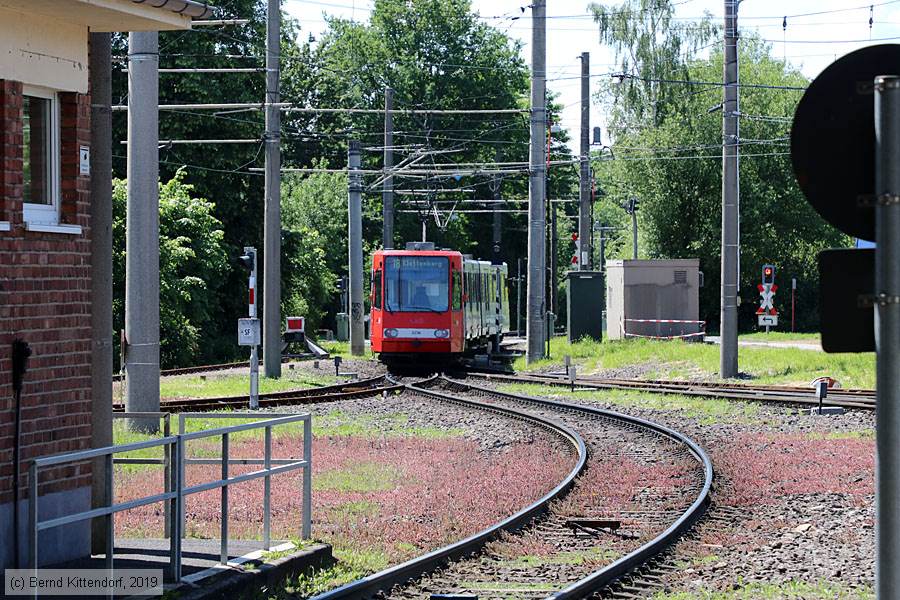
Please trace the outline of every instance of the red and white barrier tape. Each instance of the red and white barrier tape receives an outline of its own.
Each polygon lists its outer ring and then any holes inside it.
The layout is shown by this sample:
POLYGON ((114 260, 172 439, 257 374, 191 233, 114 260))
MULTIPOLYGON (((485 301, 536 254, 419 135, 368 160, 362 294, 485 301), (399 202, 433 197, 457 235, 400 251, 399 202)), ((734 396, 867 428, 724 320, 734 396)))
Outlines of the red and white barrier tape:
POLYGON ((686 334, 667 336, 660 336, 644 335, 629 333, 624 334, 626 338, 631 337, 649 339, 655 339, 659 340, 684 338, 700 336, 704 336, 705 332, 701 331, 696 333, 686 334))
POLYGON ((665 320, 643 319, 629 319, 627 318, 623 320, 626 322, 645 323, 667 323, 690 324, 702 324, 704 327, 706 323, 705 321, 684 320, 665 320))

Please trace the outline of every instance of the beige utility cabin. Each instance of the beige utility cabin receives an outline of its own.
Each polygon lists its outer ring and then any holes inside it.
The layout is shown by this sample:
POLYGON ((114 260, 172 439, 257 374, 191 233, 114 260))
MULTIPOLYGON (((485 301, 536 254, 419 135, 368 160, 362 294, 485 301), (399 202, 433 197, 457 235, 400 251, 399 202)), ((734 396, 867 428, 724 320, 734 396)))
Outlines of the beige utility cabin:
MULTIPOLYGON (((24 532, 30 503, 36 499, 41 518, 49 519, 91 509, 92 466, 86 463, 47 469, 40 477, 39 499, 28 497, 28 470, 34 458, 92 447, 92 388, 91 153, 91 99, 89 93, 90 32, 188 30, 193 19, 211 13, 205 3, 188 0, 0 0, 0 237, 0 396, 5 400, 0 410, 0 451, 5 469, 0 475, 0 567, 7 567, 26 557, 30 542, 24 532), (25 343, 32 352, 22 381, 20 410, 15 410, 12 354, 25 343), (18 453, 21 474, 14 482, 14 454, 18 453), (20 534, 16 549, 14 532, 16 518, 20 534)), ((85 521, 42 531, 39 537, 42 566, 90 554, 90 523, 85 521)))
POLYGON ((667 338, 701 339, 706 325, 699 320, 699 289, 702 284, 702 275, 699 269, 699 259, 674 259, 670 260, 610 260, 606 262, 607 276, 607 334, 610 341, 628 338, 667 338))

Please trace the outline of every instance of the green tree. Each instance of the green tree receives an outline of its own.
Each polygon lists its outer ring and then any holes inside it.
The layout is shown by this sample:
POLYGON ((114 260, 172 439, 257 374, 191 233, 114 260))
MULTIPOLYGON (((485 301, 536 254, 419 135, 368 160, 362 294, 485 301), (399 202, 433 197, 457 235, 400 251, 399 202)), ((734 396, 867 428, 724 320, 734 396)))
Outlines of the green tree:
MULTIPOLYGON (((282 186, 282 217, 284 240, 282 273, 283 293, 283 310, 287 313, 306 315, 311 330, 321 326, 325 320, 341 310, 335 288, 338 277, 346 275, 348 262, 347 239, 347 175, 343 173, 329 173, 321 172, 305 176, 291 175, 286 177, 282 186)), ((319 162, 316 166, 327 168, 327 163, 319 162)))
POLYGON ((688 79, 690 75, 687 65, 700 50, 709 46, 719 33, 717 26, 712 23, 709 13, 698 22, 676 21, 673 0, 626 0, 616 7, 592 2, 589 7, 599 28, 600 41, 613 47, 621 75, 619 84, 608 87, 612 124, 621 127, 646 122, 659 123, 666 113, 679 105, 680 91, 668 85, 659 80, 672 79, 688 79))
MULTIPOLYGON (((823 248, 847 245, 849 240, 821 219, 804 199, 795 182, 789 160, 789 127, 800 92, 779 87, 804 87, 808 82, 798 71, 771 57, 768 45, 747 36, 742 41, 740 52, 742 84, 761 84, 770 88, 743 88, 741 92, 741 239, 740 324, 745 329, 754 327, 760 265, 770 262, 778 266, 782 289, 787 290, 791 276, 798 279, 798 326, 813 329, 817 322, 818 295, 817 252, 823 248)), ((672 93, 678 92, 678 111, 669 111, 659 125, 620 134, 614 146, 615 160, 601 162, 602 178, 607 184, 609 203, 617 203, 634 194, 641 200, 640 219, 643 253, 652 258, 699 258, 707 281, 701 292, 701 318, 714 323, 718 322, 720 274, 721 190, 721 113, 708 111, 721 101, 721 87, 679 84, 672 93)), ((721 76, 722 54, 714 51, 707 60, 696 60, 686 65, 688 80, 700 82, 716 81, 721 76)), ((785 295, 775 296, 783 315, 785 295)))
MULTIPOLYGON (((221 275, 228 285, 216 286, 217 295, 208 308, 213 317, 199 333, 208 360, 220 361, 234 357, 234 320, 246 312, 245 296, 232 291, 246 288, 246 274, 235 260, 243 246, 262 248, 262 231, 264 195, 262 174, 248 169, 263 166, 264 113, 258 110, 230 111, 189 110, 159 112, 159 140, 197 140, 240 139, 259 140, 251 144, 162 145, 159 153, 161 181, 167 181, 183 170, 182 180, 193 187, 197 195, 213 202, 215 216, 222 224, 226 268, 221 275)), ((160 68, 256 68, 256 72, 194 73, 160 73, 159 104, 262 103, 265 95, 265 0, 229 0, 219 11, 223 18, 249 19, 249 23, 240 25, 198 26, 189 31, 160 32, 160 68)), ((281 92, 286 99, 305 105, 312 92, 309 47, 296 43, 300 32, 298 23, 284 17, 282 31, 282 63, 281 92)), ((304 164, 318 152, 317 145, 300 135, 311 127, 312 116, 286 112, 283 116, 282 145, 285 165, 304 164)), ((123 111, 114 113, 114 171, 117 177, 126 177, 126 151, 119 142, 127 139, 127 114, 123 111)), ((127 74, 121 69, 113 69, 113 97, 121 104, 127 103, 127 74)), ((115 37, 114 53, 127 67, 127 36, 121 35, 115 37)), ((187 355, 190 363, 200 360, 200 355, 187 355)), ((260 268, 265 257, 260 253, 260 268)))
MULTIPOLYGON (((316 100, 321 106, 336 105, 373 109, 382 107, 385 87, 394 88, 396 109, 503 109, 527 107, 528 71, 520 55, 521 45, 477 18, 468 0, 377 0, 368 24, 333 18, 314 51, 316 100)), ((502 114, 496 115, 398 114, 394 117, 396 161, 422 153, 415 166, 425 168, 435 163, 462 162, 527 161, 528 124, 526 115, 502 114)), ((430 240, 487 258, 491 256, 490 216, 458 214, 437 229, 427 209, 418 213, 397 214, 397 243, 420 238, 421 218, 428 219, 430 240)), ((456 200, 491 198, 493 178, 489 175, 465 175, 458 177, 451 174, 418 179, 394 178, 397 190, 425 192, 415 198, 451 203, 456 200)), ((339 114, 322 116, 316 123, 320 128, 343 134, 332 138, 332 152, 320 155, 334 165, 346 165, 346 138, 355 137, 369 147, 380 147, 383 128, 382 115, 339 114)), ((366 210, 365 239, 380 240, 381 198, 376 188, 364 197, 366 210)), ((502 178, 503 195, 508 197, 528 183, 525 175, 502 178)), ((363 152, 364 167, 379 168, 382 160, 379 152, 363 152)), ((398 193, 397 208, 412 210, 411 195, 398 193)), ((516 231, 516 243, 525 239, 516 231)))
MULTIPOLYGON (((184 183, 185 173, 179 170, 172 179, 160 186, 160 358, 163 368, 185 365, 198 360, 208 360, 212 350, 203 344, 203 331, 213 325, 218 315, 218 293, 223 284, 227 266, 227 255, 224 249, 222 225, 214 215, 214 205, 207 200, 196 196, 192 185, 184 183)), ((116 178, 113 185, 113 205, 114 325, 117 331, 124 328, 126 217, 126 181, 116 178)))

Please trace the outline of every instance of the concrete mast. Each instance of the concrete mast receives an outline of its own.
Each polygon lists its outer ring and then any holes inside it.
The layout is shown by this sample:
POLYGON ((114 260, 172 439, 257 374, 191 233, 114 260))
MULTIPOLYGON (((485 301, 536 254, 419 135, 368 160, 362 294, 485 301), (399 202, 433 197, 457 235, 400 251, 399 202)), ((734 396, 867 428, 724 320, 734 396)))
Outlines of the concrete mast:
POLYGON ((739 103, 737 84, 739 80, 738 61, 738 0, 725 0, 724 64, 723 143, 722 207, 721 272, 721 308, 720 325, 721 333, 720 356, 720 376, 724 378, 734 377, 738 374, 737 303, 739 280, 739 129, 738 119, 739 103))
POLYGON ((546 226, 545 205, 546 175, 545 152, 547 119, 546 106, 546 0, 535 0, 532 5, 532 69, 530 135, 529 215, 528 252, 527 317, 526 328, 528 363, 544 357, 545 327, 544 318, 545 276, 546 256, 545 252, 546 226))
POLYGON ((385 107, 384 124, 384 139, 383 162, 385 171, 383 185, 383 249, 393 249, 394 232, 393 179, 389 173, 393 166, 393 89, 388 86, 385 90, 384 103, 385 107))
POLYGON ((265 161, 264 251, 263 304, 263 335, 264 373, 266 377, 278 378, 281 374, 281 313, 280 309, 281 291, 281 220, 280 197, 281 173, 280 130, 281 126, 280 109, 277 105, 280 101, 280 29, 281 23, 280 0, 268 0, 267 9, 266 52, 265 161))
MULTIPOLYGON (((111 114, 111 34, 91 32, 90 37, 89 73, 91 96, 90 197, 92 290, 91 295, 92 345, 92 410, 91 447, 98 448, 112 445, 112 384, 113 362, 112 334, 113 330, 112 239, 112 168, 111 153, 112 137, 111 114)), ((105 481, 106 460, 95 458, 92 468, 92 508, 98 508, 109 505, 105 481)), ((93 519, 92 552, 97 553, 103 552, 108 531, 105 518, 93 519)))
POLYGON ((365 347, 364 337, 363 268, 361 200, 360 161, 360 145, 358 141, 352 139, 349 144, 348 159, 349 174, 348 181, 348 231, 350 291, 350 344, 351 354, 355 356, 363 356, 365 347))
POLYGON ((578 235, 580 254, 578 258, 579 270, 590 270, 592 266, 592 236, 591 211, 590 150, 590 52, 582 52, 581 57, 581 75, 580 164, 579 209, 578 235))
MULTIPOLYGON (((133 32, 129 34, 127 191, 125 333, 127 348, 125 355, 126 412, 159 412, 159 327, 159 225, 158 168, 158 32, 133 32)), ((146 431, 158 431, 158 419, 131 419, 131 427, 146 431)))

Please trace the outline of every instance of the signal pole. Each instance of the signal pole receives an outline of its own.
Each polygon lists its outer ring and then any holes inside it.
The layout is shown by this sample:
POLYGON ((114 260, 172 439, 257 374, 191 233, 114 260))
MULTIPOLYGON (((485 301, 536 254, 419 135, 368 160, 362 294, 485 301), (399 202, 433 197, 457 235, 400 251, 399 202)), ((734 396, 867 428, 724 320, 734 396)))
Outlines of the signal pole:
MULTIPOLYGON (((127 345, 125 354, 126 412, 158 412, 160 388, 159 343, 160 316, 159 311, 159 217, 158 182, 158 32, 131 32, 129 36, 127 189, 125 334, 127 345)), ((144 431, 158 431, 158 418, 129 419, 130 427, 144 431)))
POLYGON ((545 267, 546 263, 545 244, 546 227, 545 206, 546 167, 544 150, 546 139, 546 0, 535 0, 532 5, 532 68, 530 137, 529 208, 527 312, 527 361, 532 362, 544 357, 544 323, 545 267))
POLYGON ((578 237, 580 252, 578 258, 578 270, 590 270, 592 266, 591 202, 590 159, 589 161, 590 143, 589 135, 590 129, 590 83, 590 52, 582 52, 581 57, 581 120, 580 143, 580 175, 578 237))
POLYGON ((265 134, 265 193, 264 222, 263 343, 265 377, 278 378, 281 374, 281 316, 280 311, 281 289, 280 281, 281 223, 280 196, 281 175, 280 130, 281 124, 279 103, 280 99, 280 33, 281 23, 280 0, 268 0, 267 8, 265 134))
POLYGON ((724 64, 723 145, 722 207, 721 273, 720 358, 720 377, 725 378, 735 377, 738 372, 737 308, 739 277, 739 130, 738 118, 739 101, 737 84, 739 80, 738 59, 738 0, 725 0, 724 64))
POLYGON ((393 179, 389 172, 393 165, 393 89, 387 86, 385 93, 384 138, 384 152, 383 162, 385 171, 383 185, 383 249, 393 249, 394 229, 393 184, 393 179))
POLYGON ((900 545, 900 513, 895 509, 900 498, 900 373, 897 366, 900 361, 900 264, 897 259, 900 254, 900 204, 896 201, 900 194, 900 170, 897 165, 900 154, 900 77, 889 75, 875 78, 876 179, 875 196, 879 201, 876 209, 875 292, 875 318, 877 403, 876 426, 876 515, 877 533, 876 590, 877 598, 896 598, 900 592, 900 570, 895 568, 900 545))
POLYGON ((350 344, 351 354, 355 356, 362 356, 364 352, 363 280, 362 228, 361 207, 360 154, 360 145, 358 141, 352 139, 349 144, 348 158, 349 174, 348 201, 348 222, 350 293, 350 344))

